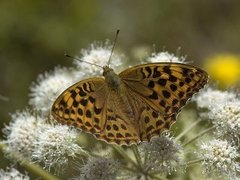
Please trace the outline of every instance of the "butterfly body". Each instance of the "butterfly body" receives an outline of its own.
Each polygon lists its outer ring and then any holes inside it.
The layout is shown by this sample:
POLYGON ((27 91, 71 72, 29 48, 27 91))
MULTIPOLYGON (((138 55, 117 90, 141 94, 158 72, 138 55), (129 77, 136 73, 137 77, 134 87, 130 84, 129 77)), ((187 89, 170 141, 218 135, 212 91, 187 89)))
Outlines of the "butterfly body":
POLYGON ((52 109, 52 115, 58 121, 64 124, 72 125, 78 127, 84 131, 94 134, 96 138, 112 143, 122 145, 138 144, 142 141, 150 140, 154 136, 160 135, 164 131, 169 129, 172 124, 176 121, 176 117, 178 113, 192 95, 200 90, 208 82, 208 76, 206 72, 197 67, 190 65, 178 63, 152 63, 136 66, 117 74, 108 66, 103 67, 103 74, 104 78, 96 77, 80 81, 67 89, 60 95, 54 103, 52 109))
POLYGON ((109 66, 105 66, 104 68, 103 66, 103 75, 108 88, 108 91, 110 95, 108 98, 109 98, 109 102, 111 102, 113 107, 120 107, 115 111, 118 111, 118 114, 120 114, 126 119, 128 119, 129 123, 136 123, 136 120, 134 120, 134 112, 126 96, 127 88, 120 76, 115 73, 113 69, 108 67, 109 66))

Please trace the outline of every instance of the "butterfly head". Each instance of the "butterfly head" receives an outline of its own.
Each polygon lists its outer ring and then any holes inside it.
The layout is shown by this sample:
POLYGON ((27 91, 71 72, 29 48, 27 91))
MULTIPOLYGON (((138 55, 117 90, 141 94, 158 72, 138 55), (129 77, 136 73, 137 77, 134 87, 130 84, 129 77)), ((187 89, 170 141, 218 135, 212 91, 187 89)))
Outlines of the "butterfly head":
POLYGON ((107 74, 114 71, 113 70, 112 68, 111 68, 107 65, 103 67, 103 75, 105 78, 107 74))
POLYGON ((105 78, 105 80, 108 85, 111 89, 118 89, 119 85, 120 87, 121 80, 117 74, 115 73, 113 69, 108 66, 104 66, 103 69, 103 75, 105 78))

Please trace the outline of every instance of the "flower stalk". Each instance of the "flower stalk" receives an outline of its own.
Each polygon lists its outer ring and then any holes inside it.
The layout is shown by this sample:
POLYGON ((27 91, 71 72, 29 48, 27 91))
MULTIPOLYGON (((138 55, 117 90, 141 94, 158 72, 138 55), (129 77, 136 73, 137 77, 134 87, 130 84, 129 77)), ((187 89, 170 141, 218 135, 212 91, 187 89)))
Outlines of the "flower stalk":
POLYGON ((179 140, 189 132, 201 122, 202 122, 202 120, 200 117, 198 120, 193 123, 182 132, 177 136, 176 136, 175 140, 178 141, 179 140))
POLYGON ((190 144, 194 141, 201 137, 207 133, 213 130, 214 129, 216 128, 214 127, 209 127, 209 128, 200 133, 191 139, 182 144, 183 148, 184 147, 190 144))

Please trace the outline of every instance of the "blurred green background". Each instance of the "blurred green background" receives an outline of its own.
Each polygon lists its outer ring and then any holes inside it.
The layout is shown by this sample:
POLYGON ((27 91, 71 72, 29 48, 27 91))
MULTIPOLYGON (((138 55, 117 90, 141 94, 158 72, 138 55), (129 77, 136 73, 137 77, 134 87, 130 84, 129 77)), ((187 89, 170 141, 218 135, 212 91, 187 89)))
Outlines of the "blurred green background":
MULTIPOLYGON (((186 0, 167 0, 163 1, 155 0, 150 0, 146 1, 140 0, 123 1, 101 0, 80 0, 58 1, 6 0, 0 0, 0 95, 9 99, 0 98, 0 128, 2 129, 10 119, 9 113, 13 113, 18 109, 24 109, 28 103, 28 99, 29 87, 39 74, 52 69, 57 65, 70 66, 72 63, 63 56, 66 51, 73 55, 79 54, 80 49, 88 47, 91 42, 98 41, 102 41, 113 38, 117 29, 121 30, 117 44, 117 48, 129 56, 129 65, 134 56, 134 52, 138 49, 144 47, 152 52, 154 43, 157 51, 161 51, 165 46, 165 50, 175 53, 178 47, 182 47, 181 54, 188 56, 187 60, 192 61, 196 64, 203 67, 207 63, 205 59, 215 54, 222 53, 239 54, 240 40, 240 1, 222 0, 204 0, 200 1, 186 0)), ((0 168, 5 166, 2 161, 0 168)), ((1 154, 0 159, 4 159, 1 154)))

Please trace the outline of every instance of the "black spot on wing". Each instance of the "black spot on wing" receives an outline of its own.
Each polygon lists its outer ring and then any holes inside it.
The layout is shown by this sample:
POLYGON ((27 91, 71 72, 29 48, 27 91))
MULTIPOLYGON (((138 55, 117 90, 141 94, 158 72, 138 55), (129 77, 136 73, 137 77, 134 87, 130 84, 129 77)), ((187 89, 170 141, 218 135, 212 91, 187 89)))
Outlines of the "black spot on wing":
POLYGON ((150 67, 146 67, 145 69, 148 73, 148 77, 147 75, 148 79, 151 75, 152 71, 150 67))
POLYGON ((148 95, 149 98, 157 100, 158 98, 158 96, 156 92, 154 90, 153 92, 149 97, 148 95))
POLYGON ((159 85, 164 86, 166 85, 167 81, 166 79, 159 79, 158 82, 159 85))
POLYGON ((168 91, 164 90, 163 89, 162 93, 165 98, 170 98, 171 95, 168 91))
POLYGON ((161 76, 161 74, 158 70, 158 67, 156 66, 153 71, 153 76, 151 77, 156 78, 161 76))

